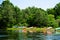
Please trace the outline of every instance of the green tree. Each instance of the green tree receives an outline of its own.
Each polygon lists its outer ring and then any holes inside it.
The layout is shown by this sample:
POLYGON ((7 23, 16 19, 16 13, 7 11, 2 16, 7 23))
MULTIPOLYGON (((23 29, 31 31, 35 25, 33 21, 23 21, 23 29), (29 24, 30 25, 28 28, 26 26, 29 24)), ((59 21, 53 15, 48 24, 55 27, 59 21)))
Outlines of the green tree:
POLYGON ((13 16, 15 12, 14 9, 14 5, 8 1, 3 1, 3 3, 1 5, 1 11, 2 19, 0 21, 0 26, 1 28, 12 27, 15 21, 14 17, 13 16))
POLYGON ((24 12, 21 10, 16 6, 15 9, 15 16, 14 16, 16 20, 16 25, 21 26, 27 26, 25 16, 24 12))
POLYGON ((56 18, 58 16, 60 16, 60 3, 56 4, 56 6, 54 8, 56 13, 55 14, 56 18))
POLYGON ((14 15, 16 22, 15 24, 18 25, 20 24, 21 17, 20 14, 21 14, 20 10, 16 5, 15 10, 15 14, 14 15))
POLYGON ((56 23, 57 22, 59 26, 57 27, 60 27, 60 19, 56 19, 56 23))
POLYGON ((59 26, 57 21, 55 20, 54 15, 50 14, 48 15, 49 19, 49 26, 54 27, 55 27, 55 28, 59 26))
POLYGON ((40 8, 33 7, 30 7, 26 8, 24 12, 25 14, 26 17, 27 15, 27 22, 29 25, 30 26, 39 26, 37 27, 46 26, 48 25, 48 17, 47 19, 48 15, 47 12, 40 8))
POLYGON ((54 15, 54 18, 56 18, 56 13, 54 8, 49 8, 51 9, 47 9, 47 13, 50 14, 54 15))
POLYGON ((50 14, 55 15, 55 11, 54 8, 49 8, 51 9, 47 9, 47 13, 50 14))

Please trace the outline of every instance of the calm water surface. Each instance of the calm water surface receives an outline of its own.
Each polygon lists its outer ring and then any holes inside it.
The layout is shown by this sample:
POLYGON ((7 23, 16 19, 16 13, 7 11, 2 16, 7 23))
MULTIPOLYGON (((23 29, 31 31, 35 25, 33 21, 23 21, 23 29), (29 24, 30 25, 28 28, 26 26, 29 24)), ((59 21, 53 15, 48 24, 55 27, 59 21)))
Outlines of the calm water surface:
POLYGON ((17 31, 13 31, 12 30, 8 31, 0 31, 0 40, 60 40, 60 34, 57 34, 53 35, 55 34, 51 35, 44 35, 41 33, 32 33, 26 32, 28 33, 23 33, 20 29, 20 31, 15 30, 17 31))

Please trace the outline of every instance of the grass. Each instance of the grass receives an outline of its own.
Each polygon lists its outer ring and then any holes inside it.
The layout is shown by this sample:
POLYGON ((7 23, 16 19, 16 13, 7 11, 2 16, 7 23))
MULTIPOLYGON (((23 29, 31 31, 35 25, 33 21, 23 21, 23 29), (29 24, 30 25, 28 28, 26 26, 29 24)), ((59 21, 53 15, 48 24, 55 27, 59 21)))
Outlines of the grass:
POLYGON ((20 28, 7 28, 7 30, 23 30, 20 28))
MULTIPOLYGON (((26 31, 30 31, 37 32, 41 32, 42 30, 42 28, 38 28, 32 27, 34 28, 25 28, 26 31)), ((25 30, 22 28, 7 28, 7 30, 13 30, 11 31, 18 30, 25 30)))
MULTIPOLYGON (((46 32, 47 31, 46 28, 38 28, 34 27, 32 28, 7 28, 7 30, 13 30, 11 31, 18 30, 22 30, 23 32, 23 30, 27 31, 38 32, 46 32)), ((53 31, 52 29, 51 31, 53 31)))

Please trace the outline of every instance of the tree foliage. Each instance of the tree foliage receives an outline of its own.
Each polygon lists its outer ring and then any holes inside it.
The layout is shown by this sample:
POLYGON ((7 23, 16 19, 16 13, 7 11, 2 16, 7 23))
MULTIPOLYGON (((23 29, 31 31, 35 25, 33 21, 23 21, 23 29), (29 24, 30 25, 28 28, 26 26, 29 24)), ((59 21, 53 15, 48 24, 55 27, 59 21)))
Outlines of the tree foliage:
POLYGON ((40 8, 33 7, 29 7, 27 8, 26 8, 24 12, 26 17, 27 17, 27 22, 29 25, 30 26, 36 26, 40 27, 43 26, 47 26, 48 24, 48 17, 47 19, 48 15, 47 12, 40 8))
POLYGON ((58 27, 59 26, 57 21, 55 20, 54 15, 50 14, 48 15, 49 19, 48 17, 49 21, 49 26, 54 27, 58 27))
POLYGON ((15 21, 13 16, 15 12, 14 9, 14 5, 8 1, 3 1, 3 3, 1 5, 1 13, 0 13, 2 18, 1 18, 0 22, 0 26, 3 26, 0 28, 7 27, 11 27, 14 23, 15 21))
POLYGON ((0 28, 4 28, 11 27, 16 25, 21 26, 25 26, 32 27, 30 26, 42 27, 47 26, 45 27, 53 26, 51 27, 56 27, 60 26, 60 20, 59 22, 60 18, 60 3, 56 4, 57 5, 53 8, 47 9, 46 11, 41 8, 33 7, 29 7, 25 9, 21 9, 18 7, 13 5, 9 0, 6 0, 1 3, 3 4, 0 4, 0 28))

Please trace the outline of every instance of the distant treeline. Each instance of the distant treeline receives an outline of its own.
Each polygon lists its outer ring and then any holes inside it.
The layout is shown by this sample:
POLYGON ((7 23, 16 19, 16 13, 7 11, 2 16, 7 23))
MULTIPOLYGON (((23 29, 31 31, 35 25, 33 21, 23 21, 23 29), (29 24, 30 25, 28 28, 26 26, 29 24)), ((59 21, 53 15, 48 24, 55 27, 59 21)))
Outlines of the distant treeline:
MULTIPOLYGON (((3 28, 15 26, 15 25, 19 26, 23 26, 32 27, 30 26, 39 27, 50 27, 48 26, 55 27, 59 27, 60 25, 60 3, 56 4, 57 5, 53 8, 50 8, 46 10, 44 10, 41 8, 33 7, 29 7, 24 9, 20 9, 19 7, 13 5, 9 0, 7 0, 3 1, 0 5, 0 28, 3 28)), ((18 1, 19 0, 17 0, 17 1, 18 1)), ((23 4, 23 6, 24 6, 24 5, 23 4)))

